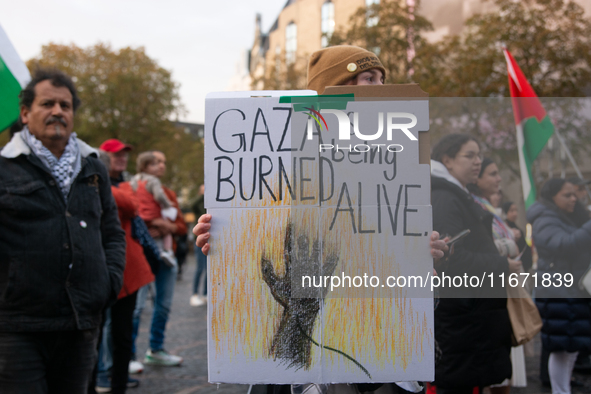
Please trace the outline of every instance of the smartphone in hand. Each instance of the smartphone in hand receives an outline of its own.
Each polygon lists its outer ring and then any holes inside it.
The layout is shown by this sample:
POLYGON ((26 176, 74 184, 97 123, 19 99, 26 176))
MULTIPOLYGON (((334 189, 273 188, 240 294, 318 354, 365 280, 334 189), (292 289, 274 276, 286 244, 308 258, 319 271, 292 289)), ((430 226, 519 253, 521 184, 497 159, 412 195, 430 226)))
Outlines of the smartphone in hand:
POLYGON ((448 246, 451 248, 454 244, 465 237, 470 234, 471 231, 468 229, 466 229, 457 234, 447 241, 446 244, 448 246))

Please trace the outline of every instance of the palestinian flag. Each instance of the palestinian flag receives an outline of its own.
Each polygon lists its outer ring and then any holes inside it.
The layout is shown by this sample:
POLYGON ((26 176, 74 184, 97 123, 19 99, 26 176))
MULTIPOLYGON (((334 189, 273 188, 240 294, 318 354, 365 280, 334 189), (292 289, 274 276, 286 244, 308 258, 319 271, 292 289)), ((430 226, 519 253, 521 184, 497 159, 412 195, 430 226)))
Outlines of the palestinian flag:
POLYGON ((18 119, 19 113, 19 93, 31 79, 29 72, 25 64, 21 60, 18 55, 1 26, 0 27, 0 133, 7 128, 18 119))
POLYGON ((536 190, 532 170, 533 163, 540 153, 554 132, 554 126, 535 93, 509 51, 504 48, 504 53, 507 63, 509 84, 517 133, 517 139, 522 185, 526 209, 536 201, 536 190))

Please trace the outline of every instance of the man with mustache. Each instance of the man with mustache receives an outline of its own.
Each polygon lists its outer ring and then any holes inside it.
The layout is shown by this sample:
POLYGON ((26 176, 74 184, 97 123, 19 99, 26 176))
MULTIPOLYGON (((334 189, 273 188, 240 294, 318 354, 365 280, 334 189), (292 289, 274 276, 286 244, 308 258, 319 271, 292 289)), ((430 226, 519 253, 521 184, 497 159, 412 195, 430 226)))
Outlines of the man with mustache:
POLYGON ((97 157, 97 151, 78 139, 72 131, 74 114, 80 103, 72 80, 63 73, 53 70, 39 70, 20 95, 21 104, 20 121, 24 126, 0 152, 0 288, 0 392, 8 394, 25 393, 85 393, 96 358, 97 337, 103 309, 116 300, 122 284, 122 275, 125 264, 125 234, 121 227, 111 190, 108 173, 97 157))

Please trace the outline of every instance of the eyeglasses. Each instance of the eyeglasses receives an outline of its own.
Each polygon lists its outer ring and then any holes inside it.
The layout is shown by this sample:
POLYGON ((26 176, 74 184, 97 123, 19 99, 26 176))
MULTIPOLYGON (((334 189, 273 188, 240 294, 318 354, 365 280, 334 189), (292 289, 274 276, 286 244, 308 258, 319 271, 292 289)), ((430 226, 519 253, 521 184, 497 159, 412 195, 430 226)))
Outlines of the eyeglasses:
POLYGON ((483 155, 472 152, 465 155, 461 155, 460 157, 463 157, 471 161, 476 161, 478 158, 481 162, 483 159, 483 155))

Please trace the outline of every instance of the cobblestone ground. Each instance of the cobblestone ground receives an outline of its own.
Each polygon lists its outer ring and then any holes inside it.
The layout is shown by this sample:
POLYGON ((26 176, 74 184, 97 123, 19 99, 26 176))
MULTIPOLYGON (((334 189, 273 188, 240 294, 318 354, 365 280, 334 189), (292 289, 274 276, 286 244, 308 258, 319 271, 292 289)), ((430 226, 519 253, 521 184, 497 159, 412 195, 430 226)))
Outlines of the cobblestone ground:
MULTIPOLYGON (((145 366, 144 373, 132 376, 141 380, 140 388, 127 390, 129 394, 181 394, 204 393, 227 394, 245 394, 248 389, 248 385, 210 384, 207 380, 207 323, 206 306, 191 307, 189 301, 192 291, 192 282, 195 270, 195 263, 194 256, 190 254, 185 265, 182 280, 177 282, 170 319, 167 325, 165 347, 169 352, 183 357, 184 361, 181 367, 163 367, 145 366)), ((524 388, 512 388, 511 394, 519 394, 552 393, 549 387, 543 387, 539 378, 539 365, 540 341, 538 336, 526 349, 526 366, 528 378, 528 386, 524 388)), ((149 300, 143 312, 139 336, 136 344, 138 348, 138 358, 144 355, 148 345, 149 325, 152 314, 152 306, 149 300)), ((591 375, 575 373, 573 378, 585 384, 585 387, 573 388, 573 393, 591 393, 591 375)))
MULTIPOLYGON (((139 388, 127 390, 128 394, 188 394, 197 393, 236 394, 245 394, 248 389, 248 385, 212 384, 208 383, 207 374, 207 306, 191 307, 189 301, 192 291, 192 283, 196 265, 194 255, 190 253, 183 268, 182 280, 176 282, 171 315, 167 325, 165 341, 165 349, 171 353, 183 357, 184 361, 180 367, 163 367, 145 366, 143 374, 131 375, 141 380, 139 388)), ((149 299, 142 315, 139 334, 136 344, 140 362, 147 349, 149 338, 149 327, 153 310, 149 299)))

